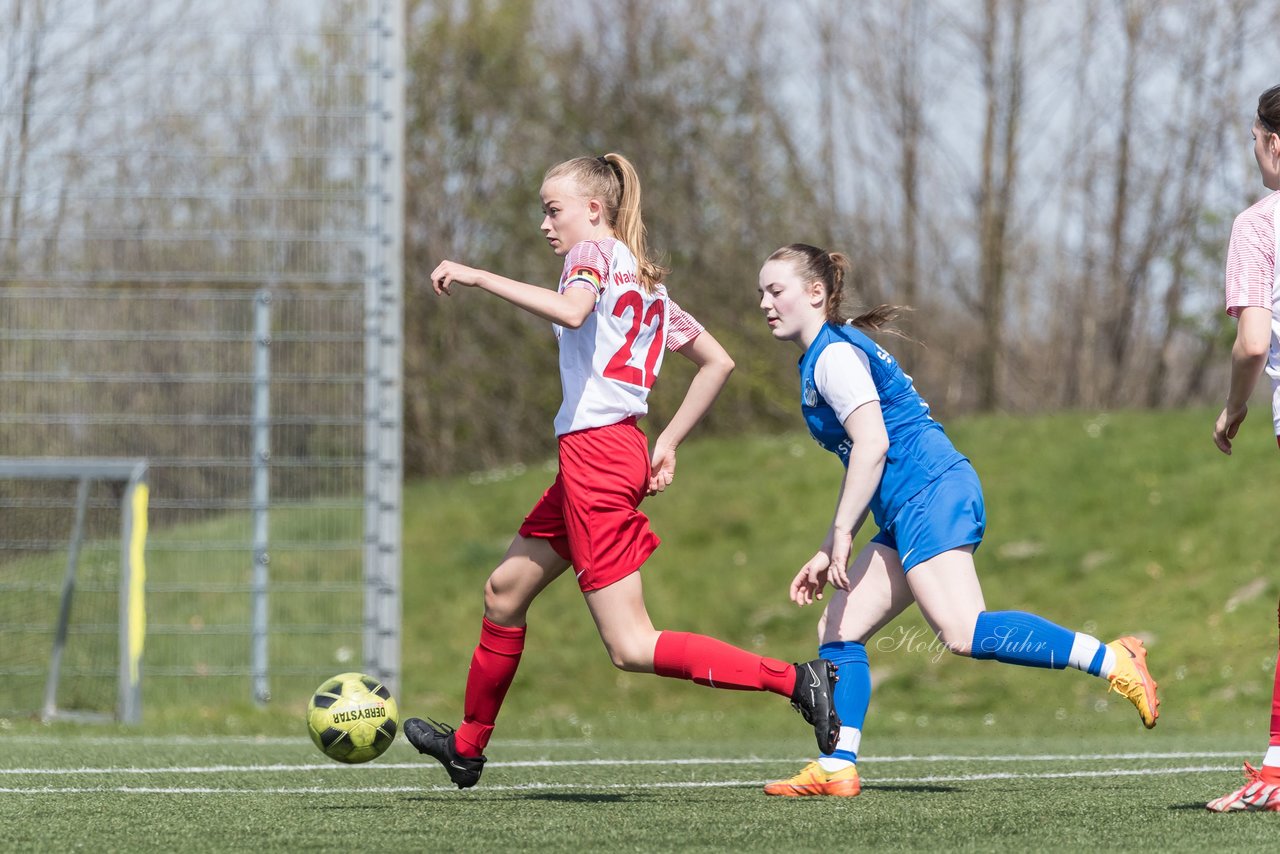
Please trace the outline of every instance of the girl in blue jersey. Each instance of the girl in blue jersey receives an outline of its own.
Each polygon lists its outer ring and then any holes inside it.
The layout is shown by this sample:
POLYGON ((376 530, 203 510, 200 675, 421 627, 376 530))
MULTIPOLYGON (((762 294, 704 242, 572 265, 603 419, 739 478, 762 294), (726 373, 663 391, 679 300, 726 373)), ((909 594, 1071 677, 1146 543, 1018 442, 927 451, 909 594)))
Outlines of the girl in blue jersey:
POLYGON ((845 256, 797 243, 777 250, 767 260, 759 275, 760 306, 775 338, 800 345, 801 410, 811 434, 823 447, 837 455, 846 468, 830 529, 819 551, 798 571, 789 588, 792 600, 803 606, 821 597, 828 581, 835 588, 818 626, 821 654, 840 668, 834 698, 842 726, 836 747, 791 778, 766 785, 767 795, 858 795, 860 786, 855 762, 872 689, 865 643, 914 601, 941 642, 955 654, 1043 668, 1075 668, 1109 680, 1110 687, 1133 702, 1147 728, 1155 726, 1159 703, 1141 640, 1126 636, 1107 644, 1024 611, 987 611, 972 556, 985 531, 982 489, 971 463, 957 451, 895 359, 862 331, 885 329, 899 313, 895 306, 882 306, 850 318, 844 309, 844 282, 849 265, 845 256), (880 532, 850 561, 851 541, 870 512, 880 532))

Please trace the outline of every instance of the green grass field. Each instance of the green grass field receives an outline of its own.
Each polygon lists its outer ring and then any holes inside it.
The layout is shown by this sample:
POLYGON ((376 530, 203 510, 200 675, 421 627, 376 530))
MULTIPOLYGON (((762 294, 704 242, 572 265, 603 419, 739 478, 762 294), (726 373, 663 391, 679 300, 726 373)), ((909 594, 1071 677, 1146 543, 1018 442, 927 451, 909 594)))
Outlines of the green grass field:
MULTIPOLYGON (((308 691, 275 685, 275 701, 261 710, 246 702, 247 687, 228 681, 226 702, 193 701, 158 678, 145 683, 145 724, 137 731, 0 719, 0 836, 11 850, 336 850, 367 844, 398 850, 795 850, 802 846, 988 850, 1246 849, 1266 845, 1276 831, 1271 815, 1209 816, 1202 803, 1237 784, 1241 759, 1257 762, 1264 747, 1275 652, 1277 582, 1270 563, 1280 551, 1280 528, 1274 524, 1277 457, 1264 419, 1249 422, 1231 459, 1210 444, 1212 411, 1174 413, 1067 413, 1044 417, 959 419, 948 430, 983 476, 990 527, 977 559, 990 609, 1026 609, 1106 639, 1132 632, 1146 639, 1163 700, 1160 725, 1147 733, 1129 705, 1083 674, 1009 667, 944 655, 911 611, 869 645, 875 690, 861 750, 866 793, 848 802, 778 801, 759 794, 760 783, 794 772, 813 749, 811 731, 780 697, 708 689, 612 669, 570 577, 553 584, 531 611, 527 649, 489 752, 491 764, 477 790, 453 791, 441 770, 424 765, 402 739, 378 761, 352 769, 328 761, 313 748, 301 729, 308 691)), ((665 543, 645 568, 646 597, 656 626, 707 633, 788 661, 813 657, 817 611, 789 604, 785 586, 821 541, 837 488, 840 466, 804 436, 693 441, 682 450, 675 487, 644 506, 665 543)), ((477 636, 483 581, 552 474, 538 461, 468 477, 406 485, 402 714, 457 721, 470 652, 477 636)), ((327 670, 348 670, 335 651, 327 670)))
POLYGON ((462 792, 452 788, 441 769, 424 764, 403 741, 367 766, 343 766, 322 758, 303 737, 106 737, 81 734, 5 738, 6 761, 0 772, 0 824, 7 851, 587 851, 1004 850, 1254 850, 1274 844, 1277 818, 1268 814, 1212 815, 1201 809, 1204 797, 1237 784, 1236 756, 1253 745, 1208 738, 1184 740, 1179 751, 1163 751, 1152 741, 1112 736, 1087 740, 1053 735, 1023 740, 990 733, 926 746, 918 739, 887 739, 861 762, 866 788, 856 799, 774 799, 760 794, 760 783, 792 771, 806 754, 794 741, 736 737, 710 742, 615 740, 507 741, 492 760, 480 787, 462 792))

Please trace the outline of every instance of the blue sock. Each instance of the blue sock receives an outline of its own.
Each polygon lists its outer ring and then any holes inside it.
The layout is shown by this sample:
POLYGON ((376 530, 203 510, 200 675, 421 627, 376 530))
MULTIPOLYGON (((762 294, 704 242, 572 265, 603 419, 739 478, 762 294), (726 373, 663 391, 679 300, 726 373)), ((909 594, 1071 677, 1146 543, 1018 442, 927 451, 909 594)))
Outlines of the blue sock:
POLYGON ((855 641, 838 641, 822 644, 819 648, 819 655, 835 664, 838 669, 838 680, 834 689, 834 699, 836 710, 842 725, 836 748, 832 753, 823 756, 855 762, 871 695, 871 683, 869 665, 866 649, 863 644, 855 641))
POLYGON ((1105 657, 1107 650, 1105 646, 1100 645, 1096 652, 1091 658, 1090 662, 1084 670, 1093 676, 1100 676, 1105 657))
POLYGON ((1000 662, 1034 667, 1064 669, 1068 664, 1076 634, 1037 615, 1019 611, 983 612, 978 615, 971 647, 971 656, 975 659, 994 659, 1000 662))

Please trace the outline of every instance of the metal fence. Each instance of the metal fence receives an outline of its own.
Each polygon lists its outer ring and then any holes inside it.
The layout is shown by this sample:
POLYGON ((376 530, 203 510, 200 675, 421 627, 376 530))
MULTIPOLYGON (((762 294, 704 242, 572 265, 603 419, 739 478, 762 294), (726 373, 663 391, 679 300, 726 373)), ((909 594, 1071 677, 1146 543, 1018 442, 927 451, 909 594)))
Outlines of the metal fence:
MULTIPOLYGON (((0 18, 15 24, 0 40, 0 135, 0 457, 145 457, 149 467, 150 508, 146 568, 147 636, 142 670, 147 702, 209 703, 305 692, 336 670, 361 668, 398 687, 401 463, 401 261, 403 50, 403 0, 287 0, 227 6, 175 0, 100 0, 94 3, 0 0, 0 18)), ((75 497, 49 486, 0 479, 0 586, 66 541, 75 497)), ((95 494, 84 522, 86 543, 113 535, 116 500, 95 494)), ((73 621, 69 630, 88 644, 102 628, 73 621)), ((31 615, 22 630, 38 635, 48 630, 31 615)))

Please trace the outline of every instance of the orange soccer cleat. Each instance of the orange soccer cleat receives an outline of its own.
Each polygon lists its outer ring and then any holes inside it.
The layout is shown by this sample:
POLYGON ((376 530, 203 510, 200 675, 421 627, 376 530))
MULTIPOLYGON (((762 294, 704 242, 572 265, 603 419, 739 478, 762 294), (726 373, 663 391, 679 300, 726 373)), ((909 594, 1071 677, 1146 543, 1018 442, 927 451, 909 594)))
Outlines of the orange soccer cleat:
POLYGON ((810 763, 796 775, 786 780, 775 781, 766 785, 764 791, 766 795, 789 797, 819 796, 854 797, 860 793, 861 787, 856 764, 836 772, 826 772, 817 761, 810 763))
POLYGON ((1155 727, 1159 714, 1159 700, 1157 694, 1157 684, 1148 671, 1146 663, 1147 652, 1140 639, 1126 635, 1106 645, 1115 653, 1116 661, 1114 669, 1108 678, 1111 690, 1129 699, 1137 709, 1145 727, 1149 729, 1155 727))

